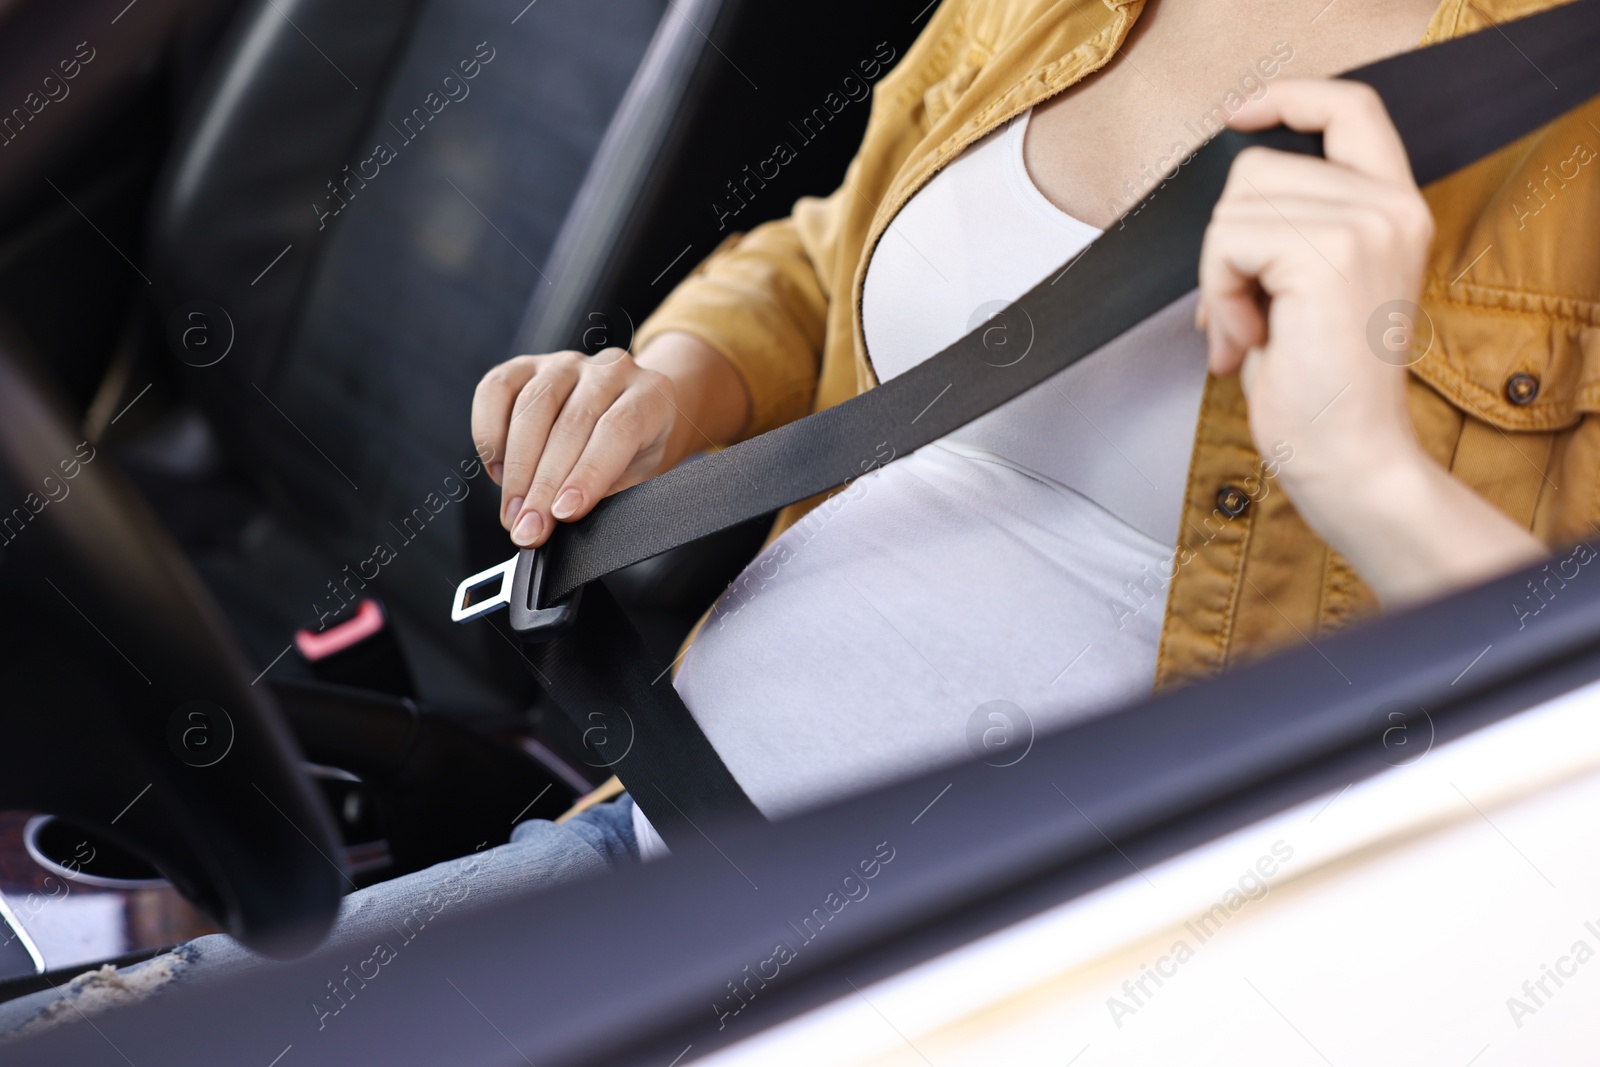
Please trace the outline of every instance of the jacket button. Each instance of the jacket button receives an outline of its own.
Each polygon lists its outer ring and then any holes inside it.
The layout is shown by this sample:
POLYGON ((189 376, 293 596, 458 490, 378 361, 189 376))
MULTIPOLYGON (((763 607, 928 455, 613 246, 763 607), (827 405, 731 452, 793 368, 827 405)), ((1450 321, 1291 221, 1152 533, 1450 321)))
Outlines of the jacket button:
POLYGON ((1219 490, 1216 500, 1218 509, 1229 518, 1237 517, 1246 511, 1250 503, 1250 496, 1236 486, 1226 485, 1219 490))
POLYGON ((1533 375, 1525 373, 1519 373, 1510 377, 1506 383, 1505 392, 1508 399, 1513 405, 1524 406, 1533 402, 1537 397, 1540 386, 1539 379, 1533 375))

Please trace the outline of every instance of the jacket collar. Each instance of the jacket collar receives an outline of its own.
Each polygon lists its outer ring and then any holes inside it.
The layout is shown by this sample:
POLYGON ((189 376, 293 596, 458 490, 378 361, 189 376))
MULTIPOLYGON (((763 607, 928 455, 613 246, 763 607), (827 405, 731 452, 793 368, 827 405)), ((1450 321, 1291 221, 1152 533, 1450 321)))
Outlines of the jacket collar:
POLYGON ((1145 6, 1145 0, 1083 0, 1048 4, 1026 28, 1009 34, 1010 40, 995 53, 996 42, 981 39, 986 26, 974 26, 973 50, 977 57, 989 53, 993 57, 981 62, 969 85, 947 112, 939 116, 891 187, 873 229, 873 237, 914 193, 948 162, 996 127, 1097 71, 1114 56, 1145 6))

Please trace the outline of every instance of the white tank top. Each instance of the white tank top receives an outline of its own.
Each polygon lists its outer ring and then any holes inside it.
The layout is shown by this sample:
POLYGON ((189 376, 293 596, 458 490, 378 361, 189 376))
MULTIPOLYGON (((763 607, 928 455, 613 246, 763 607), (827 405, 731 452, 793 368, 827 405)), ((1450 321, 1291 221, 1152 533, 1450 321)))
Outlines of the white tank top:
MULTIPOLYGON (((682 664, 675 687, 733 773, 762 813, 774 818, 976 753, 995 761, 994 741, 1022 742, 1029 727, 1046 732, 1150 691, 1205 369, 1204 340, 1193 330, 1193 293, 1078 364, 944 439, 861 477, 775 540, 720 599, 682 664)), ((892 378, 939 351, 1070 260, 1100 232, 1054 207, 1031 182, 1023 161, 1026 114, 977 143, 935 177, 900 212, 873 252, 865 282, 863 313, 867 348, 880 381, 892 378)), ((1020 355, 1028 326, 1014 321, 990 346, 998 361, 1020 355)))

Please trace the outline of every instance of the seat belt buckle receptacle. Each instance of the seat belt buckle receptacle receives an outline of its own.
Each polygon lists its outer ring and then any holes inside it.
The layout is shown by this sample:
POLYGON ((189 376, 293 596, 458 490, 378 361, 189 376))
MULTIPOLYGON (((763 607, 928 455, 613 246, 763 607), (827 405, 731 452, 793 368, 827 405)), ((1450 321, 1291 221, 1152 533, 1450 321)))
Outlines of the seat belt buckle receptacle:
POLYGON ((457 586, 451 612, 452 621, 459 623, 471 621, 507 605, 511 628, 528 640, 536 642, 550 639, 569 628, 575 619, 582 592, 581 587, 559 603, 542 608, 537 606, 544 581, 546 556, 537 549, 522 549, 513 557, 500 564, 465 579, 457 586))

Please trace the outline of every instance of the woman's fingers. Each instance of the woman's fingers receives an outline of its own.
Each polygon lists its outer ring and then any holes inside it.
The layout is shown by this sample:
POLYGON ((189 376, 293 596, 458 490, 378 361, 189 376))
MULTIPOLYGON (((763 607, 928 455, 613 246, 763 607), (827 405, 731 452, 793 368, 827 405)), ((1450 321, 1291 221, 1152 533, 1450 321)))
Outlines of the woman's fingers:
POLYGON ((1209 370, 1219 376, 1235 373, 1249 350, 1266 343, 1269 336, 1264 297, 1269 279, 1262 278, 1270 268, 1296 253, 1285 237, 1285 227, 1277 220, 1241 218, 1236 214, 1226 219, 1215 217, 1203 240, 1199 274, 1200 300, 1205 310, 1203 327, 1207 336, 1209 370))
POLYGON ((486 464, 491 478, 497 485, 502 484, 504 459, 512 408, 524 386, 536 374, 537 358, 532 356, 520 356, 495 367, 484 376, 475 389, 471 411, 471 432, 481 460, 486 464))
POLYGON ((602 497, 643 480, 659 465, 671 420, 658 410, 669 405, 660 390, 665 382, 652 384, 642 380, 631 384, 608 408, 554 497, 551 514, 559 521, 575 521, 585 516, 602 497))
POLYGON ((1406 150, 1377 93, 1366 84, 1340 79, 1287 79, 1275 82, 1264 96, 1248 102, 1229 119, 1229 125, 1239 130, 1257 130, 1281 124, 1302 132, 1322 132, 1325 159, 1386 181, 1414 184, 1406 150))
POLYGON ((1433 234, 1433 219, 1426 200, 1413 184, 1382 180, 1320 159, 1261 148, 1250 148, 1241 153, 1234 162, 1218 206, 1217 218, 1253 202, 1288 220, 1295 218, 1295 209, 1324 218, 1335 216, 1359 227, 1363 236, 1378 250, 1387 247, 1394 252, 1426 246, 1433 234))
POLYGON ((1390 264, 1410 260, 1431 240, 1433 223, 1427 206, 1412 177, 1405 149, 1377 94, 1368 86, 1347 80, 1287 80, 1275 83, 1265 96, 1249 102, 1229 120, 1235 128, 1251 130, 1282 124, 1301 131, 1323 133, 1325 159, 1259 148, 1245 149, 1234 162, 1208 231, 1202 253, 1200 322, 1207 333, 1211 370, 1217 374, 1236 373, 1250 348, 1267 342, 1267 300, 1298 278, 1313 289, 1337 293, 1375 257, 1390 264), (1326 269, 1326 277, 1317 276, 1318 259, 1326 269))
POLYGON ((502 488, 501 521, 515 543, 528 548, 545 543, 557 522, 579 519, 604 495, 653 475, 662 463, 677 418, 669 377, 639 366, 625 350, 612 349, 592 358, 573 352, 521 357, 495 368, 480 382, 474 397, 473 432, 482 455, 496 457, 495 479, 502 488))
POLYGON ((580 376, 578 361, 560 354, 540 359, 537 373, 524 384, 509 413, 502 485, 501 522, 509 532, 525 510, 525 502, 552 427, 569 396, 578 384, 580 376))
POLYGON ((512 541, 524 547, 537 547, 547 539, 555 519, 570 517, 574 488, 566 484, 570 473, 597 430, 604 434, 601 419, 626 387, 622 375, 597 368, 586 368, 566 398, 549 429, 541 450, 536 453, 536 466, 519 514, 510 527, 512 541))

